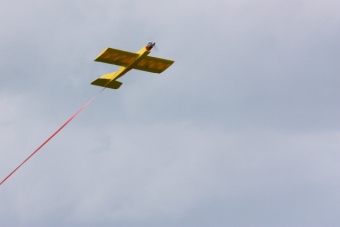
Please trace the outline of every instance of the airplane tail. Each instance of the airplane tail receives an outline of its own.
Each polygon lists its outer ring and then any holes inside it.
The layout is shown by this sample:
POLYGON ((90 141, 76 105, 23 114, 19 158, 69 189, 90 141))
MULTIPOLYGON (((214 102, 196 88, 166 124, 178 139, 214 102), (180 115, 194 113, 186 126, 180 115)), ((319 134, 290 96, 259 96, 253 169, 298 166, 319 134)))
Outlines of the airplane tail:
POLYGON ((106 74, 93 81, 91 84, 93 85, 105 87, 113 89, 117 89, 123 84, 120 82, 115 80, 111 80, 114 78, 114 74, 117 72, 113 72, 113 73, 106 74))

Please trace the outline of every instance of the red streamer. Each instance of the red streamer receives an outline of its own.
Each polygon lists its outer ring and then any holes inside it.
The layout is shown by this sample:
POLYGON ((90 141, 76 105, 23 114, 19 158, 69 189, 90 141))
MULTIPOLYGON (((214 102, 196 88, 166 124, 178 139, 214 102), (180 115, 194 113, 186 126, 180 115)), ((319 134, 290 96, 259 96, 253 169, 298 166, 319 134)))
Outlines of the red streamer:
POLYGON ((26 162, 36 153, 47 143, 57 134, 70 122, 84 109, 102 92, 105 88, 105 86, 99 93, 92 98, 82 107, 69 119, 55 132, 44 142, 29 156, 16 168, 5 178, 1 181, 0 185, 1 185, 12 175, 26 162))

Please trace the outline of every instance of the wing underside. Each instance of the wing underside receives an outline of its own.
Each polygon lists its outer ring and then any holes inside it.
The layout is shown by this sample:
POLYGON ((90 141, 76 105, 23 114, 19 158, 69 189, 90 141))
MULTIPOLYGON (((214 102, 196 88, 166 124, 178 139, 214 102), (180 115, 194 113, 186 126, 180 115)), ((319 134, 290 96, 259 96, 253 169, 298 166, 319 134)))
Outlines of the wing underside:
POLYGON ((95 60, 95 61, 122 66, 126 67, 132 63, 136 60, 136 64, 133 65, 133 68, 139 70, 155 73, 160 73, 167 69, 169 67, 174 63, 174 61, 150 56, 146 56, 139 59, 137 59, 139 55, 139 54, 121 50, 112 48, 107 48, 99 54, 95 60))
POLYGON ((156 73, 160 73, 167 69, 169 67, 175 62, 171 60, 158 58, 150 56, 145 56, 135 65, 132 67, 135 69, 149 72, 156 73))
POLYGON ((99 54, 95 60, 95 61, 122 66, 126 66, 136 60, 136 59, 139 55, 136 53, 120 50, 112 48, 106 48, 103 52, 99 54))

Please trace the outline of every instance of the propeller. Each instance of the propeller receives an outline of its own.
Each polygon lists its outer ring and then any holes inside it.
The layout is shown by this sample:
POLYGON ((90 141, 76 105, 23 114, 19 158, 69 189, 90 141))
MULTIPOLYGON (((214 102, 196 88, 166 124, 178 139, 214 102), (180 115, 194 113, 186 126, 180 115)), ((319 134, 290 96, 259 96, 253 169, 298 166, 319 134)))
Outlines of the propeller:
POLYGON ((146 47, 146 49, 150 51, 152 48, 155 48, 155 50, 158 50, 156 46, 154 45, 157 43, 149 41, 146 47))
POLYGON ((156 47, 156 43, 154 43, 154 47, 153 45, 154 50, 158 52, 159 50, 157 46, 156 47))

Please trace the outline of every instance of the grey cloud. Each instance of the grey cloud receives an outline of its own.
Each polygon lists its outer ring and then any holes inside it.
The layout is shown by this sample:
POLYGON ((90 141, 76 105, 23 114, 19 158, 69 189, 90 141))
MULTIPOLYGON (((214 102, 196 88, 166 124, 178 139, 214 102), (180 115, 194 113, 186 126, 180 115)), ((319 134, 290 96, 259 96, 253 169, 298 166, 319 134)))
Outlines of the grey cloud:
POLYGON ((99 88, 89 84, 94 78, 114 70, 118 67, 92 62, 97 54, 108 46, 135 52, 150 39, 157 41, 159 52, 153 51, 152 55, 176 60, 175 64, 162 74, 156 75, 134 71, 122 78, 123 86, 117 91, 106 89, 89 106, 3 185, 0 191, 0 226, 113 226, 337 226, 339 209, 339 118, 339 47, 339 4, 334 1, 315 2, 305 1, 211 1, 180 1, 115 2, 102 0, 95 3, 74 1, 45 3, 41 1, 15 2, 5 1, 0 10, 0 33, 3 38, 0 48, 0 73, 2 81, 0 88, 0 153, 1 157, 0 174, 3 178, 89 99, 99 92, 99 88))

